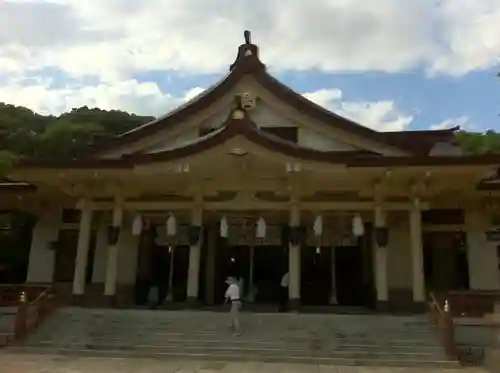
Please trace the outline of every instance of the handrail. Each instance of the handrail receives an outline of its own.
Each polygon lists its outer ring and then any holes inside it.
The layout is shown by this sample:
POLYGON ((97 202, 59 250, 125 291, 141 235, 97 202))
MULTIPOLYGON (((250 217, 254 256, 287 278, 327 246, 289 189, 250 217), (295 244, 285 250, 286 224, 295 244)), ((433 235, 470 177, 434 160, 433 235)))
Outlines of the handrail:
POLYGON ((431 292, 430 296, 429 309, 429 320, 431 324, 435 326, 440 340, 446 354, 448 358, 456 359, 458 355, 455 339, 455 330, 453 318, 450 312, 448 301, 445 301, 442 308, 435 295, 431 292))
POLYGON ((435 292, 434 295, 442 304, 446 300, 448 301, 451 309, 451 313, 453 317, 466 317, 481 318, 488 314, 491 314, 494 310, 494 304, 500 300, 500 292, 495 290, 452 290, 454 291, 440 292, 435 292))
MULTIPOLYGON (((19 295, 14 327, 14 339, 17 340, 24 338, 31 331, 40 325, 40 324, 50 313, 53 309, 53 302, 52 286, 37 286, 42 291, 38 294, 34 294, 35 298, 31 301, 25 291, 21 291, 19 295)), ((30 289, 29 285, 25 289, 26 290, 30 289)))

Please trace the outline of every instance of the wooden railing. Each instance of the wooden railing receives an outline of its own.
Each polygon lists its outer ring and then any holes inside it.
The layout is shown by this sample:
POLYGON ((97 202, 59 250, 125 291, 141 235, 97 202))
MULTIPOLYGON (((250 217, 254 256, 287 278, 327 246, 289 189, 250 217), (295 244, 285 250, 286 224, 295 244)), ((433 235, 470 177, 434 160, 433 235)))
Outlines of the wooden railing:
POLYGON ((446 300, 441 304, 439 300, 432 292, 430 295, 431 299, 429 303, 429 320, 431 324, 435 326, 440 340, 445 352, 448 357, 453 359, 457 358, 458 353, 455 341, 455 328, 452 316, 450 312, 449 304, 446 300))
POLYGON ((15 312, 14 323, 14 339, 17 340, 24 338, 28 333, 37 328, 40 324, 52 311, 55 307, 55 297, 51 286, 33 285, 0 285, 0 306, 14 308, 15 312))
POLYGON ((500 291, 465 290, 463 291, 451 291, 443 293, 433 293, 435 297, 439 302, 440 304, 444 304, 447 300, 452 317, 468 317, 481 318, 488 314, 490 314, 494 312, 495 303, 500 302, 500 291))

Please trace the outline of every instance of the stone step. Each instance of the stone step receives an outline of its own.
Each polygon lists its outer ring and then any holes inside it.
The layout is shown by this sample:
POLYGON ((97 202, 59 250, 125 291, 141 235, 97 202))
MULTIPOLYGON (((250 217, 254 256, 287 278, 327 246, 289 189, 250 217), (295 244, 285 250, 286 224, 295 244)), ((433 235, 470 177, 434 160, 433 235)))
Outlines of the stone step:
POLYGON ((77 340, 64 340, 60 341, 52 339, 32 340, 26 346, 42 346, 64 347, 70 345, 89 345, 122 346, 147 346, 158 347, 175 345, 184 348, 206 348, 255 349, 298 350, 342 351, 357 351, 397 353, 443 354, 441 346, 423 346, 401 345, 393 344, 389 345, 371 344, 346 344, 341 342, 333 343, 328 343, 311 340, 299 343, 295 342, 275 340, 276 341, 259 341, 245 340, 240 337, 236 338, 216 339, 209 340, 189 339, 173 339, 157 341, 149 339, 137 340, 132 340, 121 338, 110 337, 108 338, 93 338, 85 341, 77 340))
POLYGON ((171 359, 199 359, 207 361, 251 361, 329 365, 352 366, 373 366, 396 367, 421 367, 447 369, 455 369, 460 367, 459 362, 431 359, 423 359, 419 356, 408 355, 404 356, 385 355, 371 356, 362 353, 347 355, 335 355, 321 356, 321 355, 289 353, 281 355, 275 352, 265 353, 266 350, 258 351, 224 351, 214 350, 208 351, 173 349, 154 350, 146 349, 91 349, 85 348, 81 349, 42 347, 11 347, 8 352, 15 353, 40 354, 56 354, 74 356, 129 358, 145 358, 149 357, 171 359))
POLYGON ((294 339, 286 338, 262 339, 250 338, 245 335, 235 340, 229 332, 225 335, 221 333, 208 336, 191 335, 151 336, 118 336, 114 335, 100 336, 75 336, 63 337, 43 336, 37 335, 31 338, 29 344, 40 343, 65 344, 77 342, 83 340, 91 342, 102 341, 113 343, 150 344, 160 345, 167 343, 190 344, 194 343, 205 344, 234 344, 276 345, 295 346, 309 346, 313 343, 321 344, 323 346, 331 348, 340 348, 344 346, 364 346, 368 348, 387 348, 415 350, 416 349, 429 349, 438 350, 441 348, 437 341, 432 340, 427 343, 416 344, 414 341, 402 340, 390 340, 386 341, 365 339, 345 338, 320 339, 314 338, 294 339))
POLYGON ((10 347, 13 352, 70 354, 84 356, 98 356, 121 357, 129 356, 201 359, 223 361, 238 361, 245 360, 326 364, 400 366, 458 367, 458 362, 448 360, 432 330, 423 318, 413 317, 322 315, 274 314, 270 315, 254 314, 244 314, 241 318, 244 334, 237 338, 232 337, 228 324, 228 315, 219 313, 184 311, 180 312, 158 311, 67 309, 53 314, 23 345, 10 347))

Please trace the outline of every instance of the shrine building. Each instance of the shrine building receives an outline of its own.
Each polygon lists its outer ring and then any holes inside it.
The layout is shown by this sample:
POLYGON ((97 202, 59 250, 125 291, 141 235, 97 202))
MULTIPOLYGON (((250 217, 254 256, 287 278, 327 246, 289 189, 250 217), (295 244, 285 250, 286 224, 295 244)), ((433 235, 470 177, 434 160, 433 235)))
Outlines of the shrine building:
POLYGON ((146 303, 151 283, 163 283, 167 303, 194 307, 222 304, 227 275, 243 278, 245 301, 256 305, 274 304, 282 276, 289 272, 289 298, 291 307, 330 307, 355 306, 373 310, 415 312, 422 310, 430 291, 460 289, 499 290, 500 283, 497 223, 499 218, 497 171, 500 155, 465 155, 455 139, 457 128, 427 131, 378 132, 320 107, 272 77, 259 57, 259 47, 252 43, 248 31, 226 76, 210 88, 169 113, 121 135, 96 142, 74 159, 24 159, 10 172, 10 187, 1 188, 0 208, 29 212, 37 218, 32 234, 26 283, 52 283, 66 301, 92 306, 132 307, 146 303))

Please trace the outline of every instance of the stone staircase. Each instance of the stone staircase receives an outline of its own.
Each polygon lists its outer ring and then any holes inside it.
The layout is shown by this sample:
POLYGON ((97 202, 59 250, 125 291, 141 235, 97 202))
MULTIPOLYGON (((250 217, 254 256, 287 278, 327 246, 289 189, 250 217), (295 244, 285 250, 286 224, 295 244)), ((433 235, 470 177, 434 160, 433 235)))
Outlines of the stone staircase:
POLYGON ((80 356, 129 357, 147 357, 197 359, 220 361, 252 361, 348 365, 457 368, 459 362, 447 360, 424 316, 403 317, 372 315, 265 314, 243 313, 240 320, 245 333, 239 337, 232 337, 228 324, 228 315, 219 312, 143 310, 103 310, 69 308, 56 311, 23 345, 7 347, 9 352, 28 353, 74 354, 80 356))

